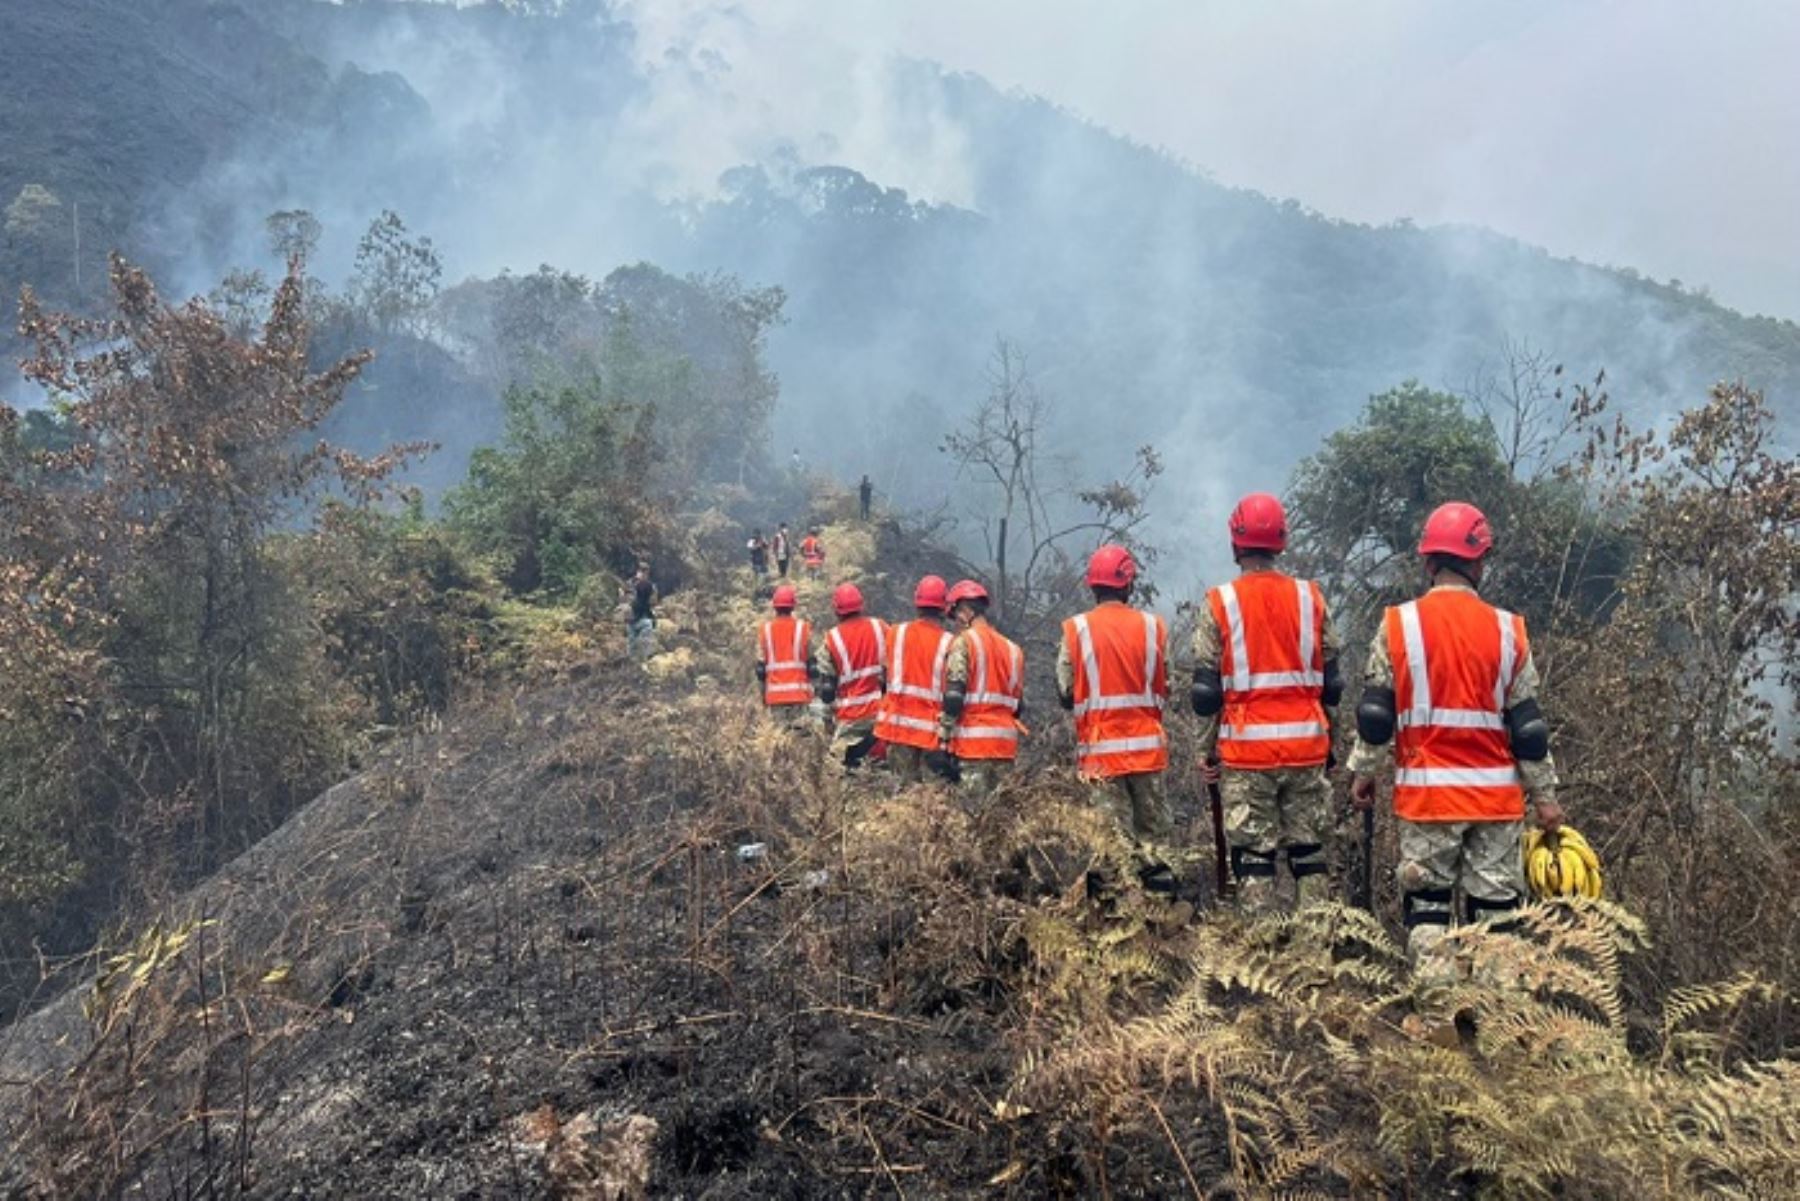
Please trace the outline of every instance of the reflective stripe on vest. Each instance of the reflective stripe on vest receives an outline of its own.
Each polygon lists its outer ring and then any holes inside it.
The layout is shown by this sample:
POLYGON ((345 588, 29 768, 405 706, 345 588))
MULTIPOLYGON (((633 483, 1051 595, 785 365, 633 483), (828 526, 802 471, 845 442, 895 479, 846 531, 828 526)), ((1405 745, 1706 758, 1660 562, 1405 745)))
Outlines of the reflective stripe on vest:
POLYGON ((971 650, 970 672, 964 705, 950 744, 951 752, 960 759, 1011 759, 1016 757, 1019 735, 1016 714, 1020 704, 1024 682, 1022 649, 990 626, 983 624, 972 626, 963 634, 971 650))
POLYGON ((886 654, 886 628, 884 623, 872 618, 856 617, 833 627, 827 637, 837 674, 836 695, 832 706, 839 722, 853 722, 874 716, 878 711, 882 689, 880 679, 886 654), (854 654, 847 643, 843 632, 852 622, 857 624, 851 627, 859 643, 854 654))
POLYGON ((952 640, 949 634, 934 622, 920 618, 895 627, 889 656, 886 686, 875 729, 876 736, 886 742, 933 751, 939 744, 939 717, 941 710, 945 669, 952 640))
POLYGON ((1223 741, 1256 741, 1307 740, 1328 736, 1329 730, 1325 722, 1294 722, 1290 723, 1265 723, 1236 727, 1221 724, 1219 738, 1223 741))
POLYGON ((884 714, 878 721, 877 736, 888 742, 898 742, 902 745, 919 745, 929 749, 935 749, 937 745, 939 727, 937 722, 912 717, 905 715, 892 715, 884 714), (918 744, 909 743, 888 736, 880 731, 890 725, 902 729, 931 735, 929 742, 918 744))
POLYGON ((1168 762, 1162 712, 1166 701, 1165 626, 1154 614, 1137 611, 1121 604, 1108 604, 1069 619, 1064 626, 1065 648, 1075 668, 1074 700, 1078 770, 1085 775, 1107 777, 1163 770, 1168 762))
POLYGON ((1495 788, 1517 785, 1520 779, 1516 766, 1504 768, 1401 768, 1396 770, 1395 783, 1402 786, 1428 788, 1449 786, 1495 788))
POLYGON ((1511 749, 1504 716, 1506 696, 1524 660, 1522 621, 1509 612, 1488 605, 1472 593, 1444 588, 1389 611, 1386 624, 1390 656, 1394 660, 1397 708, 1395 806, 1397 815, 1411 821, 1511 821, 1523 816, 1524 800, 1521 779, 1511 749))
POLYGON ((1328 758, 1330 729, 1320 700, 1324 679, 1324 657, 1321 641, 1324 613, 1314 584, 1273 571, 1249 572, 1210 591, 1207 601, 1225 647, 1221 665, 1225 699, 1219 734, 1218 756, 1224 764, 1244 771, 1321 765, 1328 758))
POLYGON ((765 668, 764 685, 764 703, 770 705, 802 704, 810 701, 813 691, 807 675, 807 650, 810 639, 810 624, 803 620, 788 616, 774 618, 764 622, 761 629, 762 659, 765 668), (787 646, 777 645, 777 627, 784 622, 791 628, 791 638, 784 634, 780 641, 787 646), (784 650, 788 658, 777 658, 784 650))

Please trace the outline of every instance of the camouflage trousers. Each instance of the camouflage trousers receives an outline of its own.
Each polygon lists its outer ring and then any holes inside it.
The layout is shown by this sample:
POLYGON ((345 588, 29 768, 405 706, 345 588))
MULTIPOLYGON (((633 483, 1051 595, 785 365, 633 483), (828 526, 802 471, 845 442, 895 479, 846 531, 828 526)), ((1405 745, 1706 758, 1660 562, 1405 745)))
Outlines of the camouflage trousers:
POLYGON ((789 703, 787 704, 765 706, 765 710, 769 717, 778 724, 788 727, 804 727, 812 721, 812 716, 808 705, 804 703, 789 703))
POLYGON ((959 791, 964 798, 984 799, 993 793, 1012 772, 1015 761, 1002 759, 959 759, 959 791))
POLYGON ((655 621, 648 618, 641 618, 627 622, 627 654, 632 660, 641 662, 656 654, 655 621))
POLYGON ((1453 894, 1460 888, 1471 920, 1504 919, 1524 898, 1522 863, 1523 820, 1483 822, 1413 822, 1399 821, 1400 861, 1396 877, 1402 893, 1408 936, 1408 952, 1417 967, 1430 956, 1453 920, 1453 894))
POLYGON ((1157 771, 1087 779, 1091 802, 1110 817, 1122 835, 1130 842, 1138 876, 1148 889, 1173 895, 1177 880, 1169 867, 1167 845, 1173 833, 1173 817, 1167 794, 1164 771, 1157 771))
POLYGON ((871 717, 855 721, 836 723, 830 745, 829 753, 833 761, 840 763, 847 769, 854 769, 860 766, 875 742, 874 730, 875 718, 871 717))
POLYGON ((1157 771, 1089 779, 1088 784, 1092 802, 1111 817, 1125 838, 1141 848, 1166 842, 1172 833, 1173 820, 1165 785, 1165 772, 1157 771))
POLYGON ((1327 900, 1331 891, 1324 851, 1325 835, 1331 824, 1329 783, 1321 766, 1252 771, 1224 768, 1220 788, 1239 904, 1247 910, 1260 911, 1274 905, 1278 857, 1285 850, 1298 906, 1327 900))
POLYGON ((925 757, 930 751, 919 747, 890 743, 887 750, 886 759, 889 769, 900 783, 908 785, 922 782, 926 775, 925 757))

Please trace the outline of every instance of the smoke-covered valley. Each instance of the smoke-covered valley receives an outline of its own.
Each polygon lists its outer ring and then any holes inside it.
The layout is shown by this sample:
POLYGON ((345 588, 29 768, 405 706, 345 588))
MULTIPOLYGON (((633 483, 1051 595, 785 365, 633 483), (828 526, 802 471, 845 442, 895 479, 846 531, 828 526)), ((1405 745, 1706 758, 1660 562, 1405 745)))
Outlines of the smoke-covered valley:
MULTIPOLYGON (((1154 503, 1157 536, 1185 572, 1219 564, 1214 528, 1228 497, 1250 486, 1277 487, 1324 434, 1350 421, 1367 396, 1408 378, 1456 390, 1496 363, 1507 339, 1546 350, 1582 379, 1605 367, 1614 399, 1643 418, 1692 402, 1713 380, 1743 376, 1788 410, 1800 379, 1800 331, 1787 321, 1742 317, 1680 288, 1560 258, 1483 229, 1360 225, 1211 181, 1203 172, 1036 99, 921 61, 852 49, 823 26, 812 40, 759 28, 755 10, 705 5, 322 3, 282 0, 238 7, 187 0, 44 2, 9 6, 8 66, 18 88, 100 72, 83 111, 34 121, 47 167, 23 152, 0 171, 7 197, 41 174, 72 195, 84 190, 76 155, 116 115, 97 175, 119 248, 154 265, 175 290, 203 293, 234 267, 274 268, 262 222, 274 210, 309 209, 325 231, 312 269, 331 283, 345 278, 361 230, 384 208, 435 243, 447 282, 551 266, 594 278, 641 259, 680 273, 726 272, 787 291, 786 322, 771 335, 770 358, 782 381, 771 450, 852 479, 866 471, 896 506, 932 510, 958 486, 937 442, 985 392, 984 369, 997 336, 1018 346, 1048 400, 1070 485, 1122 474, 1136 446, 1155 444, 1168 467, 1154 503)), ((429 384, 378 371, 348 405, 354 428, 376 438, 430 436, 445 447, 423 477, 435 487, 458 478, 470 448, 495 432, 498 398, 449 365, 429 384)))

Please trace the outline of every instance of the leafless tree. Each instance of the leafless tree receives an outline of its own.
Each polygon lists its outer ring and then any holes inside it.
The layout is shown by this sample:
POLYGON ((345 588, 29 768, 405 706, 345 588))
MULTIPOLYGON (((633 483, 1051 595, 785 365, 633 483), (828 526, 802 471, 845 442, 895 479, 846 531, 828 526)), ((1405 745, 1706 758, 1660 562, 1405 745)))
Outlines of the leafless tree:
POLYGON ((997 512, 982 522, 989 555, 995 566, 996 612, 1003 620, 1009 609, 1008 547, 1015 523, 1022 515, 1030 542, 1035 545, 1050 522, 1043 488, 1039 486, 1039 438, 1049 418, 1049 405, 1034 384, 1025 354, 1003 337, 997 338, 987 371, 988 394, 967 424, 947 435, 941 449, 956 461, 960 473, 994 489, 998 497, 997 512))
MULTIPOLYGON (((1532 346, 1528 341, 1507 337, 1502 340, 1499 364, 1482 363, 1461 393, 1464 400, 1485 419, 1493 433, 1496 445, 1512 477, 1524 483, 1549 473, 1578 421, 1572 405, 1564 399, 1563 367, 1549 352, 1532 346)), ((1593 385, 1597 391, 1604 381, 1604 372, 1593 385)))
POLYGON ((1024 352, 1000 337, 990 358, 987 395, 966 424, 947 435, 941 449, 956 461, 959 473, 993 490, 998 503, 982 523, 993 568, 996 616, 1018 628, 1065 591, 1070 560, 1064 548, 1068 541, 1087 534, 1094 542, 1113 540, 1133 545, 1143 559, 1155 554, 1135 537, 1148 516, 1149 492, 1163 465, 1152 446, 1137 450, 1130 470, 1120 478, 1084 487, 1062 482, 1073 474, 1073 464, 1050 454, 1043 446, 1052 407, 1033 382, 1024 352), (1010 552, 1015 547, 1023 551, 1023 568, 1010 552))

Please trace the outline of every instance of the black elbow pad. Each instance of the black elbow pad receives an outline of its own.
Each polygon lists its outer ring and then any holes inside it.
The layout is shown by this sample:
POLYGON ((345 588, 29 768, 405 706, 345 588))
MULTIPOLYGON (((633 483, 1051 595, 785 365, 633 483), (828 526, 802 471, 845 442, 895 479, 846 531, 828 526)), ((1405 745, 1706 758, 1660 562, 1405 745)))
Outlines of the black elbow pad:
POLYGON ((828 677, 818 682, 817 692, 820 699, 827 704, 833 703, 836 699, 837 687, 837 679, 828 677))
POLYGON ((767 667, 764 662, 758 661, 755 666, 755 670, 756 678, 760 681, 766 681, 767 671, 767 667))
POLYGON ((1392 738, 1395 730, 1395 694, 1393 688, 1379 688, 1371 686, 1365 688, 1358 704, 1356 714, 1358 734, 1365 743, 1378 746, 1387 744, 1392 738))
POLYGON ((943 713, 952 718, 960 717, 965 705, 965 693, 961 688, 946 691, 943 700, 943 713))
POLYGON ((1341 700, 1343 689, 1343 683, 1336 658, 1326 661, 1324 668, 1321 698, 1323 704, 1328 708, 1335 708, 1341 700))
POLYGON ((1061 708, 1066 711, 1073 711, 1075 704, 1073 693, 1058 692, 1058 703, 1061 708))
POLYGON ((1210 717, 1219 713, 1223 707, 1224 695, 1219 670, 1202 668, 1196 671, 1190 692, 1190 701, 1195 714, 1202 717, 1210 717))
POLYGON ((1550 731, 1546 720, 1536 699, 1532 697, 1506 710, 1505 715, 1512 751, 1516 760, 1530 762, 1540 761, 1548 757, 1550 731))

